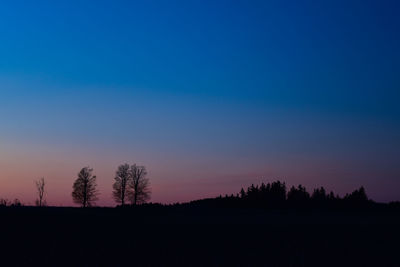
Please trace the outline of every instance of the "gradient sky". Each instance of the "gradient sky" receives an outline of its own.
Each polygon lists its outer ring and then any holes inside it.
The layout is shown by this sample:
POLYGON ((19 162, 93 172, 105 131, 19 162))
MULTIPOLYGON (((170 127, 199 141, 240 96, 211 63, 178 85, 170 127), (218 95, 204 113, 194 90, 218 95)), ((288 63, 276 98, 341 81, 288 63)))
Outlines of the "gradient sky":
POLYGON ((281 179, 290 185, 301 183, 310 189, 320 185, 342 194, 364 185, 370 197, 378 201, 400 200, 400 1, 392 1, 171 1, 16 1, 2 1, 0 11, 0 196, 33 204, 35 197, 34 180, 44 176, 47 181, 48 201, 50 205, 72 205, 71 192, 73 182, 80 168, 89 165, 95 169, 101 194, 98 205, 112 205, 111 188, 116 167, 124 162, 144 164, 148 169, 153 191, 152 201, 169 203, 238 192, 242 186, 281 179))

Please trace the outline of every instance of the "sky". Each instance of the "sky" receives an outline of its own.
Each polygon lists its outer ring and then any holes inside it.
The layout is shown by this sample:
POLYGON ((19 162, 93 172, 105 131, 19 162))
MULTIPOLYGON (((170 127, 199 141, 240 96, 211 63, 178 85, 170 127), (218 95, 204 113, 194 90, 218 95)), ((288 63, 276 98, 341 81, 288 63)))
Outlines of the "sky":
POLYGON ((47 202, 51 205, 73 206, 71 195, 73 181, 81 168, 87 166, 94 168, 101 196, 98 205, 115 205, 112 196, 112 183, 117 166, 124 163, 136 163, 147 167, 152 189, 152 202, 173 203, 237 192, 253 183, 269 182, 279 179, 290 185, 303 184, 309 189, 322 186, 342 195, 363 185, 372 199, 386 202, 400 199, 400 6, 399 1, 305 1, 117 1, 2 1, 0 8, 0 198, 17 199, 32 205, 36 199, 34 181, 43 176, 47 183, 47 202))

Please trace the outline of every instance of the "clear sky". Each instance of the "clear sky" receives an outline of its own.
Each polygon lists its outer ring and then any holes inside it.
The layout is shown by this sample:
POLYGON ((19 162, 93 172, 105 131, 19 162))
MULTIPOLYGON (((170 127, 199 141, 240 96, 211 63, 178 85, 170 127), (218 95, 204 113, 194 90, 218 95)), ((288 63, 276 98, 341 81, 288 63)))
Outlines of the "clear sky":
POLYGON ((112 205, 111 188, 116 167, 125 162, 142 164, 147 167, 153 190, 152 201, 169 203, 238 192, 242 186, 281 179, 291 185, 300 183, 309 188, 323 186, 342 194, 364 185, 371 198, 380 201, 400 200, 400 1, 298 1, 92 1, 16 1, 2 1, 0 10, 0 196, 33 204, 35 196, 34 180, 44 176, 47 181, 48 202, 53 205, 72 205, 71 194, 72 184, 80 168, 89 165, 95 169, 101 194, 98 205, 112 205))

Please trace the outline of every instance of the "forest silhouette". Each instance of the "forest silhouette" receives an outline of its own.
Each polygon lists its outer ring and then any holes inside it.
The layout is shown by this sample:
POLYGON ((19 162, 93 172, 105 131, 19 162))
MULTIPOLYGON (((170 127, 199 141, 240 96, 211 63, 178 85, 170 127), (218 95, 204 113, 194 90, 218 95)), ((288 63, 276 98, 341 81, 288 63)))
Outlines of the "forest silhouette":
MULTIPOLYGON (((310 194, 303 185, 293 186, 288 190, 285 182, 278 181, 266 184, 256 185, 253 184, 245 190, 242 188, 238 194, 221 196, 214 198, 192 201, 188 204, 195 206, 206 206, 252 208, 277 209, 339 209, 363 209, 375 207, 383 203, 379 204, 369 199, 363 186, 356 190, 341 197, 332 191, 327 193, 324 187, 316 188, 310 194)), ((395 206, 397 202, 393 202, 389 204, 395 206)))

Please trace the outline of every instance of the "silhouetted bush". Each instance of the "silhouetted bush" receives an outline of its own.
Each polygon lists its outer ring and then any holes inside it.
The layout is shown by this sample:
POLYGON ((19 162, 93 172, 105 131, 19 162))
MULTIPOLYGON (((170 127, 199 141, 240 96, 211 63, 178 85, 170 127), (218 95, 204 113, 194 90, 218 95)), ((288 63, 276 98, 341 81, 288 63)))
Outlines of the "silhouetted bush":
POLYGON ((2 199, 4 198, 0 199, 0 207, 6 207, 11 205, 10 201, 6 199, 2 199))
POLYGON ((19 207, 23 206, 20 200, 18 199, 14 199, 13 203, 10 205, 13 207, 19 207))

